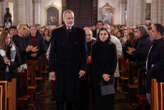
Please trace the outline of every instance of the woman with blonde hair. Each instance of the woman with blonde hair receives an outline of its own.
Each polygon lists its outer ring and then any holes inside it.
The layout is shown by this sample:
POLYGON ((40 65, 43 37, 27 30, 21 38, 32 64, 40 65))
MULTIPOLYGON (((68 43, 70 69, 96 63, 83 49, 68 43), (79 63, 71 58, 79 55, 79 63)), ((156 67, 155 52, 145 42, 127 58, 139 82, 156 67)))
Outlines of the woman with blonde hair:
POLYGON ((0 56, 1 62, 0 69, 0 73, 2 77, 1 76, 1 80, 5 80, 9 81, 14 77, 16 76, 17 68, 18 64, 19 66, 18 59, 16 59, 16 54, 17 54, 16 50, 16 46, 14 44, 11 40, 9 34, 5 31, 3 31, 0 35, 0 56))

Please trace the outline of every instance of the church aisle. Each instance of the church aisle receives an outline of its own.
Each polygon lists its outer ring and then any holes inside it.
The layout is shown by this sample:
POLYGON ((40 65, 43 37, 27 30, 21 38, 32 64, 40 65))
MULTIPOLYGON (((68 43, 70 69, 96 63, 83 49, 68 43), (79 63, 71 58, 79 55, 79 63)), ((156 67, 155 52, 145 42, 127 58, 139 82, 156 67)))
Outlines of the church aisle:
MULTIPOLYGON (((49 82, 47 79, 42 86, 44 88, 41 92, 40 94, 36 94, 36 98, 35 103, 33 106, 29 106, 27 110, 55 110, 56 102, 51 100, 51 94, 49 86, 49 82)), ((115 110, 139 110, 139 108, 137 109, 138 106, 137 103, 131 103, 128 98, 127 96, 128 96, 127 92, 121 92, 123 91, 119 92, 118 92, 115 97, 115 110)))
POLYGON ((52 101, 51 98, 51 93, 49 85, 49 81, 47 80, 46 79, 42 85, 41 84, 42 88, 42 89, 40 93, 36 93, 35 99, 36 97, 34 105, 29 106, 27 110, 56 110, 56 103, 55 105, 56 101, 52 101))

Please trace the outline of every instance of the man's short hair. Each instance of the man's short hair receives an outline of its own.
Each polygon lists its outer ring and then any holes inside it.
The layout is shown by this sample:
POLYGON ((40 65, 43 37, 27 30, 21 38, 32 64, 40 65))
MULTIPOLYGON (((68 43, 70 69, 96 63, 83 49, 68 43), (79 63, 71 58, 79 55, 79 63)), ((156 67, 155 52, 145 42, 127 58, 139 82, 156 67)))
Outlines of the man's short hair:
POLYGON ((67 13, 72 13, 74 17, 74 12, 72 10, 68 9, 64 11, 63 14, 63 19, 67 13))
POLYGON ((98 23, 102 23, 102 25, 104 25, 103 21, 99 20, 96 22, 96 26, 98 23))
POLYGON ((155 26, 157 31, 160 32, 160 33, 163 37, 164 33, 164 28, 162 24, 154 24, 154 26, 155 26))
POLYGON ((17 29, 16 26, 11 26, 9 29, 9 30, 12 29, 17 29))

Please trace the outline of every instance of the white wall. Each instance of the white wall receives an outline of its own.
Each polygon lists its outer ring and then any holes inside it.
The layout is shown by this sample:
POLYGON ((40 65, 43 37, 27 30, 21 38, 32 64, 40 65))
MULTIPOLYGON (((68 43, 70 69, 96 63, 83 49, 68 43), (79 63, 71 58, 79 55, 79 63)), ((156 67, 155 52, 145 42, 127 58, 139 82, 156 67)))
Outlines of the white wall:
POLYGON ((146 3, 152 3, 152 0, 146 0, 146 3))

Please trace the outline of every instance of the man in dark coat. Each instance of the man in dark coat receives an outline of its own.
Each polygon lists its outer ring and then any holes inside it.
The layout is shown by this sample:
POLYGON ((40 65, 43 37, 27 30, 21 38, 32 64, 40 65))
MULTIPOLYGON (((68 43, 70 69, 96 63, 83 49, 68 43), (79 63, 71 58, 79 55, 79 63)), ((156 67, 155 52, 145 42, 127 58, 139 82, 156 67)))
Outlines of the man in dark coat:
POLYGON ((86 63, 87 54, 86 47, 85 34, 84 30, 81 29, 73 26, 74 24, 74 15, 73 11, 69 10, 65 10, 63 14, 63 20, 65 24, 64 26, 59 28, 52 31, 52 37, 50 50, 49 59, 49 68, 50 76, 53 77, 56 75, 56 110, 64 110, 64 102, 66 102, 66 106, 67 110, 78 110, 78 102, 80 93, 79 88, 80 90, 80 79, 85 75, 86 71, 87 64, 86 63))
POLYGON ((164 46, 164 27, 160 24, 153 24, 152 27, 152 31, 151 33, 153 41, 151 48, 149 50, 148 57, 147 55, 146 70, 146 87, 147 97, 150 104, 151 97, 150 99, 151 82, 152 77, 153 78, 157 79, 157 82, 164 82, 164 50, 163 52, 164 46))

